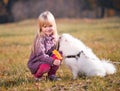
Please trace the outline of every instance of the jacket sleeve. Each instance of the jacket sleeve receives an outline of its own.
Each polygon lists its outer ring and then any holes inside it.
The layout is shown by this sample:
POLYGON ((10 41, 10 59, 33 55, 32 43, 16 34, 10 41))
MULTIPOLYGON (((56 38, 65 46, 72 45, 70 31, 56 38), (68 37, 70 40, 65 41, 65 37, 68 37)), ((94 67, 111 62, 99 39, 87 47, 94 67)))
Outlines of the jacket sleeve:
POLYGON ((45 46, 44 42, 40 41, 38 42, 41 42, 40 45, 37 46, 36 44, 35 48, 36 46, 35 51, 35 55, 36 55, 34 60, 38 60, 43 63, 47 63, 51 65, 53 64, 54 59, 47 54, 45 52, 46 48, 45 50, 45 46))

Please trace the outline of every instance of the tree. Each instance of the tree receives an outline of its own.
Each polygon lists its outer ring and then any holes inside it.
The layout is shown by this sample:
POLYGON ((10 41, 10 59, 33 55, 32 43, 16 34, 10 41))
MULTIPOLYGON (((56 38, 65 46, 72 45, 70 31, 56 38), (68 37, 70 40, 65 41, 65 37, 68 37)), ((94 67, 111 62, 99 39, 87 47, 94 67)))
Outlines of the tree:
POLYGON ((105 14, 105 9, 109 9, 120 10, 120 0, 97 0, 97 4, 101 9, 100 19, 101 18, 103 18, 105 14))

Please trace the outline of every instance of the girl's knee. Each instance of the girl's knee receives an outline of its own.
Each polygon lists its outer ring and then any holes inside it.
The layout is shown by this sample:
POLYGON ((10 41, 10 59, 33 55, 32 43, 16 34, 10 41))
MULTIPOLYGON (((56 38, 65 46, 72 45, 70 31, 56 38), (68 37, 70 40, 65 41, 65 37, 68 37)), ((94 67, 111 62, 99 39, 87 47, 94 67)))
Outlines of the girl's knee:
POLYGON ((39 68, 39 71, 40 69, 42 73, 45 73, 49 71, 50 69, 50 65, 48 64, 41 64, 39 68))

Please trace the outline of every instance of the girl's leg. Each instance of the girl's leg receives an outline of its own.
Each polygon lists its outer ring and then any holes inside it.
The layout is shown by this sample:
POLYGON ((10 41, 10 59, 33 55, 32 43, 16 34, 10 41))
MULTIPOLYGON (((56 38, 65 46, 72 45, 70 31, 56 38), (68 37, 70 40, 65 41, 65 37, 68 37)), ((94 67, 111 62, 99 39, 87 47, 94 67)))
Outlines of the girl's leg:
POLYGON ((59 66, 55 65, 53 65, 48 73, 48 79, 52 81, 62 80, 60 78, 56 77, 56 74, 55 76, 57 69, 58 71, 59 66))
POLYGON ((55 65, 51 66, 51 67, 48 73, 48 76, 55 75, 57 70, 58 70, 59 66, 55 65))
POLYGON ((37 78, 43 77, 42 76, 43 74, 49 72, 50 68, 50 65, 48 64, 41 64, 38 69, 37 72, 33 75, 37 78))

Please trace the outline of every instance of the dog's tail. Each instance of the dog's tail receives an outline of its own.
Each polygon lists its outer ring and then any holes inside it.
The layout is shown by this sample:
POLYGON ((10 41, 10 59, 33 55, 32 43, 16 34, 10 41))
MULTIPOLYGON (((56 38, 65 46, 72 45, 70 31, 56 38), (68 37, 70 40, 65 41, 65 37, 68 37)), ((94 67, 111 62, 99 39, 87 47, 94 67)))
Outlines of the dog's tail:
POLYGON ((106 71, 106 74, 114 74, 116 71, 116 69, 114 65, 108 60, 102 60, 103 66, 106 71))

